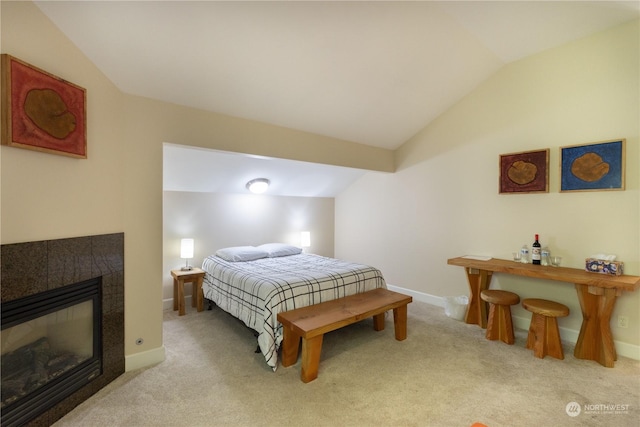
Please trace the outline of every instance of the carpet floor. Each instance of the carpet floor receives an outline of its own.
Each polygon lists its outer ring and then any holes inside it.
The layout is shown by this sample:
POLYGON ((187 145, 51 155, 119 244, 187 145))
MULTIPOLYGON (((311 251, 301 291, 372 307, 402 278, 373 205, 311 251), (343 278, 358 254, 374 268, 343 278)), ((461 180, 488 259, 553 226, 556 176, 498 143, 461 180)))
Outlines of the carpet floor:
POLYGON ((613 368, 606 368, 595 362, 575 359, 572 347, 564 343, 565 360, 535 358, 525 347, 526 331, 516 329, 516 342, 513 346, 485 339, 483 329, 446 317, 442 308, 419 302, 409 304, 408 338, 401 342, 394 340, 393 317, 388 312, 385 331, 375 332, 369 319, 325 335, 318 378, 307 384, 300 382, 300 361, 288 369, 281 366, 274 372, 267 366, 262 355, 254 353, 256 342, 254 334, 242 324, 218 308, 198 313, 192 308, 182 317, 171 311, 164 312, 164 342, 167 359, 158 365, 124 374, 56 423, 56 427, 79 426, 351 426, 446 426, 467 427, 478 421, 490 427, 511 426, 640 426, 640 362, 620 357, 613 368))

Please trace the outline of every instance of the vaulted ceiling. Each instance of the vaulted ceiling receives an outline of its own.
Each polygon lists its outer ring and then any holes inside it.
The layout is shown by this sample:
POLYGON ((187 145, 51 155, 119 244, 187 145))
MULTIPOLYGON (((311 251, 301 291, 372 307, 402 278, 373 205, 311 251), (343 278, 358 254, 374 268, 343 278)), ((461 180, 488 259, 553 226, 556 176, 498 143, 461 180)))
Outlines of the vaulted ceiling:
POLYGON ((614 1, 590 2, 574 1, 468 1, 356 1, 352 2, 332 1, 224 1, 44 1, 35 3, 123 92, 383 148, 395 149, 507 63, 640 17, 640 2, 614 1))

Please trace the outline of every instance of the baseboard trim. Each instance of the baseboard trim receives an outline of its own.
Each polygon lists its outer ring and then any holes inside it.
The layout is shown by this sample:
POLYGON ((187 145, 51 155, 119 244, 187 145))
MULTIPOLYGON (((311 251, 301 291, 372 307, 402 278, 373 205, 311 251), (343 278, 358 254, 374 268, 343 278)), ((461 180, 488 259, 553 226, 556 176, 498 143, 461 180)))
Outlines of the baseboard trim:
MULTIPOLYGON (((173 310, 173 298, 169 298, 167 299, 163 299, 163 311, 168 311, 173 310)), ((191 304, 192 297, 191 295, 187 295, 186 297, 185 295, 185 306, 190 308, 191 304)))
POLYGON ((436 306, 445 308, 445 301, 444 297, 436 296, 399 287, 387 284, 387 288, 390 290, 399 292, 408 295, 413 296, 414 300, 427 303, 436 306))
POLYGON ((164 344, 163 346, 131 355, 125 357, 125 372, 133 371, 139 369, 147 367, 163 362, 165 359, 165 349, 164 344))
MULTIPOLYGON (((391 285, 386 286, 391 290, 399 292, 412 296, 414 300, 445 308, 445 298, 391 285)), ((625 342, 614 340, 614 344, 618 355, 635 360, 640 360, 640 346, 631 344, 625 342)), ((579 334, 578 330, 560 327, 561 336, 563 341, 575 345, 579 334)), ((512 317, 514 328, 527 331, 529 328, 530 318, 514 316, 512 317)))

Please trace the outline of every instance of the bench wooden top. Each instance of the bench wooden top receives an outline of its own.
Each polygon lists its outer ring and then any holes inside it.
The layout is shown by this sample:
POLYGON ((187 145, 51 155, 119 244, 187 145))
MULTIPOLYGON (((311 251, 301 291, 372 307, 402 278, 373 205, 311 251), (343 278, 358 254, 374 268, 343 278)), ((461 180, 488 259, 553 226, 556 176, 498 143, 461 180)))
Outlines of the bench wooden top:
POLYGON ((382 288, 378 288, 373 290, 313 305, 279 313, 277 317, 279 322, 286 326, 293 327, 301 337, 308 338, 326 333, 356 322, 412 302, 412 297, 382 288))

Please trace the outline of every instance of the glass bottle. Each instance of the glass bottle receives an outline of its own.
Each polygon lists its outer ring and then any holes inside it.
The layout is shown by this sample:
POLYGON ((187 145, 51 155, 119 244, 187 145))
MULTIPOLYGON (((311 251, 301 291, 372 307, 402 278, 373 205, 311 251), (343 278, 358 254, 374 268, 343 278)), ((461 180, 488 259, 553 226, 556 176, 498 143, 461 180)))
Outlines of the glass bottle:
POLYGON ((540 265, 541 263, 541 245, 539 242, 539 235, 535 233, 535 239, 532 245, 531 258, 532 264, 536 265, 540 265))
POLYGON ((547 266, 550 265, 550 252, 549 248, 545 246, 545 247, 542 248, 541 255, 541 263, 543 266, 547 266))

